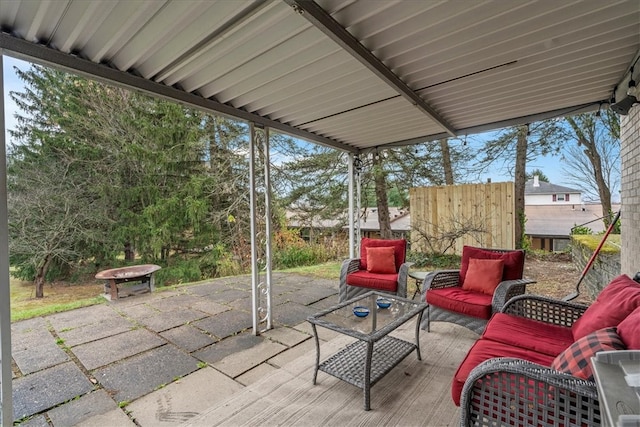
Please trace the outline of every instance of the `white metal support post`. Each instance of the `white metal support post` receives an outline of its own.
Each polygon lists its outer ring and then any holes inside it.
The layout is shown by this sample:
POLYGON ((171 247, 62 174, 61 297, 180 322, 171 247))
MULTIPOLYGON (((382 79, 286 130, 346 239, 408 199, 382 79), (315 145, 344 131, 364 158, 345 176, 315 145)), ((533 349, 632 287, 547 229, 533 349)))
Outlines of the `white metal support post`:
MULTIPOLYGON (((7 189, 6 148, 4 110, 4 80, 3 73, 0 77, 0 121, 0 243, 0 363, 1 367, 0 380, 0 425, 11 426, 13 422, 12 379, 11 362, 10 286, 9 277, 8 225, 7 189)), ((3 58, 2 51, 0 51, 0 74, 3 70, 3 58)))
POLYGON ((354 215, 354 157, 353 153, 349 153, 348 158, 349 163, 348 168, 348 207, 349 229, 349 258, 351 259, 355 258, 355 231, 354 224, 355 226, 354 215))
POLYGON ((361 226, 360 215, 362 214, 361 203, 361 183, 362 161, 358 155, 354 160, 354 169, 356 176, 356 211, 355 238, 356 243, 355 248, 356 254, 356 258, 360 258, 361 226))
POLYGON ((252 283, 252 302, 253 330, 254 336, 272 327, 271 287, 271 213, 269 151, 269 129, 259 129, 254 123, 250 123, 250 151, 249 155, 251 235, 252 283), (256 177, 261 165, 263 166, 260 177, 256 177), (261 278, 261 270, 265 271, 264 281, 261 278), (259 203, 261 196, 263 203, 261 207, 259 203))
POLYGON ((348 158, 349 161, 348 172, 349 179, 348 184, 348 205, 349 227, 349 256, 351 259, 360 257, 360 246, 361 234, 360 223, 361 205, 360 201, 361 197, 361 182, 362 162, 357 154, 354 156, 351 152, 348 158))

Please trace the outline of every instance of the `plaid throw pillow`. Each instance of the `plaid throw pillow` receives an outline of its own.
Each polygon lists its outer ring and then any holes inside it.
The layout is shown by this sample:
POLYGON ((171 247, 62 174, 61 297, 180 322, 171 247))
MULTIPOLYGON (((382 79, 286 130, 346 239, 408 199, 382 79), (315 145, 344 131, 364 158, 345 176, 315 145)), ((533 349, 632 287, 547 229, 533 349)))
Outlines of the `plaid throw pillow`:
POLYGON ((551 368, 564 372, 583 379, 593 380, 593 375, 590 360, 596 353, 601 351, 624 350, 625 346, 621 339, 618 335, 615 327, 611 327, 598 330, 579 339, 557 356, 551 365, 551 368))

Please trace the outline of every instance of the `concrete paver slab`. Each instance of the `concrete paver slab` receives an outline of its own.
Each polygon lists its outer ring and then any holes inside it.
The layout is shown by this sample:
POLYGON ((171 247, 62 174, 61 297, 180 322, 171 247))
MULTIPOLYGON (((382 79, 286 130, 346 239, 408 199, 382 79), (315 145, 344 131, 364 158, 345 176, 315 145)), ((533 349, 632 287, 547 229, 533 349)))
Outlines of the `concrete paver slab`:
POLYGON ((162 312, 168 312, 181 309, 190 308, 200 300, 199 296, 184 293, 168 297, 154 300, 149 302, 151 306, 162 312))
POLYGON ((294 292, 290 295, 290 300, 297 303, 304 305, 308 305, 333 296, 337 296, 338 292, 337 288, 333 289, 324 287, 316 286, 314 284, 310 284, 302 288, 298 291, 294 292))
POLYGON ((316 350, 315 344, 315 340, 308 340, 291 348, 279 354, 268 360, 270 364, 280 368, 284 366, 288 363, 302 356, 307 356, 310 358, 315 358, 316 350))
POLYGON ((257 381, 279 369, 267 363, 263 363, 235 378, 235 380, 241 384, 246 386, 252 384, 257 381))
POLYGON ((226 339, 211 345, 195 352, 191 354, 200 360, 210 364, 212 364, 234 353, 254 347, 263 342, 265 338, 248 333, 243 333, 226 339))
POLYGON ((202 331, 190 325, 185 325, 162 332, 160 335, 167 340, 171 342, 178 347, 182 348, 189 352, 192 352, 212 344, 216 341, 215 340, 202 331))
POLYGON ((247 298, 251 298, 251 292, 249 291, 228 288, 218 292, 214 294, 215 299, 220 302, 227 303, 238 299, 247 298))
POLYGON ((151 392, 160 386, 170 383, 175 379, 186 375, 198 369, 197 360, 170 344, 168 344, 94 371, 94 376, 104 387, 109 392, 113 392, 115 402, 130 401, 151 392))
POLYGON ((47 414, 54 426, 71 426, 86 420, 94 416, 99 415, 114 410, 119 409, 114 400, 110 397, 106 391, 100 389, 87 394, 50 410, 47 414))
POLYGON ((66 345, 71 347, 125 332, 135 328, 134 324, 118 315, 118 317, 109 318, 103 321, 80 326, 70 329, 66 328, 56 329, 58 336, 63 339, 66 345))
POLYGON ((166 342, 154 334, 144 329, 137 329, 96 341, 74 347, 73 352, 84 366, 88 370, 93 370, 100 367, 145 351, 166 344, 166 342))
POLYGON ((153 316, 138 320, 141 323, 149 329, 156 332, 160 332, 201 319, 206 318, 207 314, 197 310, 187 309, 179 309, 172 311, 159 313, 153 316))
POLYGON ((213 283, 209 283, 198 285, 189 286, 187 292, 193 295, 204 296, 219 292, 221 290, 226 288, 224 284, 217 280, 213 283))
POLYGON ((130 404, 127 408, 138 423, 143 426, 177 426, 202 413, 206 410, 227 398, 232 394, 242 389, 243 386, 212 368, 208 367, 190 374, 183 378, 143 397, 130 404))
POLYGON ((136 425, 122 410, 118 408, 102 414, 96 415, 75 425, 74 427, 136 427, 136 425))
POLYGON ((212 365, 215 368, 229 376, 234 378, 250 370, 286 349, 287 347, 280 344, 269 341, 265 341, 254 347, 228 356, 212 365))
POLYGON ((46 419, 43 415, 37 415, 19 424, 20 427, 49 427, 49 424, 46 419))
MULTIPOLYGON (((202 297, 197 297, 199 298, 198 302, 194 303, 191 307, 192 309, 200 311, 209 315, 214 315, 230 310, 230 307, 220 304, 213 299, 207 296, 202 297)), ((244 298, 239 301, 251 300, 249 298, 244 298)))
POLYGON ((16 420, 35 414, 93 390, 93 385, 77 366, 73 362, 68 362, 13 380, 14 420, 16 420))
POLYGON ((102 323, 111 319, 117 318, 120 316, 108 305, 103 304, 79 308, 79 309, 68 312, 57 313, 47 317, 47 319, 56 330, 59 331, 64 329, 77 328, 87 325, 98 323, 102 323))
POLYGON ((193 325, 221 339, 238 333, 252 327, 252 319, 251 314, 237 311, 227 311, 217 315, 193 322, 193 325))
POLYGON ((316 313, 315 309, 290 302, 279 305, 273 309, 274 322, 281 325, 290 326, 296 325, 305 320, 310 316, 316 313))
POLYGON ((124 307, 116 306, 114 309, 125 316, 137 320, 152 316, 157 314, 159 311, 147 303, 141 303, 124 307))
POLYGON ((289 328, 277 327, 263 333, 262 336, 263 336, 273 341, 281 343, 287 346, 292 347, 310 338, 309 334, 289 328))
POLYGON ((23 328, 18 332, 12 333, 12 355, 15 362, 21 372, 25 375, 60 364, 70 360, 69 356, 57 345, 56 340, 52 334, 46 328, 46 326, 43 321, 40 325, 32 324, 35 327, 29 328, 23 328))

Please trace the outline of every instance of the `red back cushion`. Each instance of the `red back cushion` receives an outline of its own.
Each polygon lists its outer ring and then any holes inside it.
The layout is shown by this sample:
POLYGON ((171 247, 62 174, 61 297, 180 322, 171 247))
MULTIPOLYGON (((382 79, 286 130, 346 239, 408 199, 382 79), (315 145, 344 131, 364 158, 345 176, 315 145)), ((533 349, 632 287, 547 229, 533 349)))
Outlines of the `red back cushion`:
POLYGON ((640 285, 624 274, 612 280, 600 293, 593 304, 590 305, 585 312, 572 326, 572 331, 575 341, 597 330, 608 327, 615 327, 638 307, 640 307, 640 285))
POLYGON ((395 251, 394 247, 371 247, 367 249, 367 271, 369 272, 383 274, 393 274, 396 272, 395 257, 395 251))
POLYGON ((462 289, 485 293, 492 296, 496 288, 502 280, 504 265, 503 259, 482 259, 470 258, 469 265, 466 275, 465 280, 462 285, 462 289))
POLYGON ((625 346, 621 339, 616 332, 616 328, 605 328, 589 334, 576 341, 569 347, 557 356, 551 364, 551 368, 567 373, 580 378, 593 381, 593 375, 590 360, 597 352, 601 351, 624 350, 625 346))
POLYGON ((405 261, 406 251, 406 240, 403 239, 389 240, 362 238, 361 242, 360 259, 360 269, 367 270, 367 248, 372 247, 393 247, 394 249, 396 272, 405 261))
POLYGON ((459 285, 462 286, 464 282, 469 265, 469 258, 484 259, 502 259, 504 262, 504 267, 502 280, 506 280, 521 279, 523 275, 525 255, 523 251, 518 250, 506 252, 495 252, 470 246, 463 246, 460 272, 459 285))
POLYGON ((640 307, 638 307, 620 323, 617 328, 617 333, 621 338, 627 349, 634 350, 640 350, 640 307))

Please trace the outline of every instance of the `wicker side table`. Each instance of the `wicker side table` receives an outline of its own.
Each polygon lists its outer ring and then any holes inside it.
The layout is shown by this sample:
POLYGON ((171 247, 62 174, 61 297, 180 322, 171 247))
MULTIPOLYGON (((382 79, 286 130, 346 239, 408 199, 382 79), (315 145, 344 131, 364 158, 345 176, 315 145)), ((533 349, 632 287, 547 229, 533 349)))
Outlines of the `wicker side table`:
POLYGON ((415 350, 418 360, 421 360, 419 341, 420 323, 423 311, 427 308, 426 304, 375 292, 371 292, 334 306, 308 318, 313 330, 316 344, 316 360, 313 383, 316 384, 318 371, 322 371, 362 389, 364 396, 364 410, 370 410, 370 388, 403 360, 407 356, 415 350), (320 364, 320 347, 317 326, 321 326, 358 339, 324 361, 320 364), (415 343, 408 342, 388 335, 388 334, 416 316, 415 343), (354 306, 364 306, 370 308, 370 314, 364 318, 357 318, 352 311, 354 306), (377 297, 384 297, 391 301, 390 308, 379 308, 376 304, 377 297))

